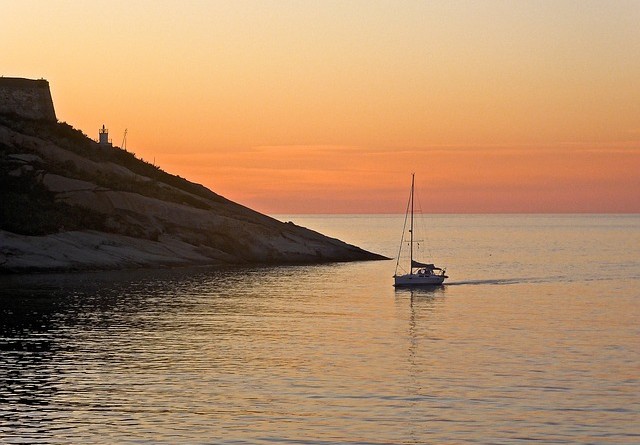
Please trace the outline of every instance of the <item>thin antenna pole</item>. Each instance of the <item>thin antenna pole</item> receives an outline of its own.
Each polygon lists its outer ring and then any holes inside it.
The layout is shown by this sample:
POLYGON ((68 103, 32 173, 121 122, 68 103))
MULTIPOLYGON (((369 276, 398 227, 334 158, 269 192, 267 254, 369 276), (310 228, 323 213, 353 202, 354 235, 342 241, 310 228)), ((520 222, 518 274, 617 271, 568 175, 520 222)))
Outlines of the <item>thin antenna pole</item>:
POLYGON ((121 148, 126 151, 126 143, 127 129, 125 129, 123 138, 123 142, 122 143, 121 148))

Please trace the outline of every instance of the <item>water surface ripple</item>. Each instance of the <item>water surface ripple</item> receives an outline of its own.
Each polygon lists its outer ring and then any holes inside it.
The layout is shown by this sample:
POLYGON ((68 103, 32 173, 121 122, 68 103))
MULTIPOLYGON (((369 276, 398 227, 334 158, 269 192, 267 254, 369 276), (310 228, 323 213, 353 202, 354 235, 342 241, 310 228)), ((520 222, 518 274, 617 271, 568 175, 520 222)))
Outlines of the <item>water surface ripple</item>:
MULTIPOLYGON (((640 443, 639 317, 640 223, 639 216, 440 216, 431 218, 430 248, 437 262, 448 266, 452 285, 423 291, 395 290, 391 287, 394 261, 307 266, 228 269, 194 269, 0 277, 0 443, 272 444, 276 443, 335 444, 491 443, 624 444, 640 443)), ((388 255, 394 255, 403 218, 385 216, 325 217, 286 218, 388 255)))

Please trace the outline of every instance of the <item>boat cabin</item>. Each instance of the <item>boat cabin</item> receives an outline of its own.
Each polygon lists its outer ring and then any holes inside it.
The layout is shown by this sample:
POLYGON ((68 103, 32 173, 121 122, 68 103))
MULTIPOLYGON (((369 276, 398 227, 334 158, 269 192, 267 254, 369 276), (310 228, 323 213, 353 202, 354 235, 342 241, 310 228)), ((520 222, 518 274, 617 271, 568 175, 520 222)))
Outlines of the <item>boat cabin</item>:
POLYGON ((429 276, 433 275, 433 271, 432 269, 428 269, 424 268, 416 271, 416 273, 420 276, 429 276))
POLYGON ((420 277, 424 277, 437 276, 444 275, 444 270, 432 264, 425 264, 414 261, 414 267, 419 267, 415 274, 420 277), (417 266, 418 263, 421 266, 417 266), (441 273, 434 272, 438 271, 441 273))

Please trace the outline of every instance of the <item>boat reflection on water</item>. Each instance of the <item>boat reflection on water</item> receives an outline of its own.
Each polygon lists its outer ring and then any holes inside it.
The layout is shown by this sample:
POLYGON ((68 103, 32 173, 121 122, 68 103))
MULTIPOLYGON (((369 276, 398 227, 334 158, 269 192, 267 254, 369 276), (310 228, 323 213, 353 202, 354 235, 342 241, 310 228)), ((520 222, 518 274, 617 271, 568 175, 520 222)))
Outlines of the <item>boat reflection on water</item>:
MULTIPOLYGON (((223 443, 306 443, 310 437, 319 443, 513 443, 528 439, 546 443, 587 442, 631 443, 637 435, 637 327, 637 250, 629 249, 630 240, 638 238, 639 216, 436 216, 430 246, 462 276, 444 286, 396 288, 389 285, 389 262, 358 262, 310 266, 204 268, 0 277, 0 389, 6 409, 0 415, 0 443, 126 443, 134 436, 144 443, 210 443, 212 437, 223 443), (590 265, 595 256, 607 267, 607 274, 594 278, 590 265), (548 273, 550 264, 563 273, 548 273)), ((380 251, 390 256, 398 252, 394 234, 405 215, 374 217, 318 217, 309 221, 325 221, 338 238, 383 240, 380 251)))

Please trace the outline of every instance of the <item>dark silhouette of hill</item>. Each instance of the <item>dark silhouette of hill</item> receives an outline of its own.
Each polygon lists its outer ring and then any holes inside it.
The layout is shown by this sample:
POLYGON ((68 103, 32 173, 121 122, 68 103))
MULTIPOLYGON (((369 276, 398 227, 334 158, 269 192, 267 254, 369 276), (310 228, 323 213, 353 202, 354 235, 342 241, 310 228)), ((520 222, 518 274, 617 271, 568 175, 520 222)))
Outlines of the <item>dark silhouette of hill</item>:
POLYGON ((251 263, 303 263, 381 259, 382 257, 293 224, 281 222, 224 198, 203 186, 171 174, 123 149, 99 144, 68 124, 46 119, 29 119, 16 114, 5 113, 0 117, 0 271, 58 270, 194 264, 251 263))

